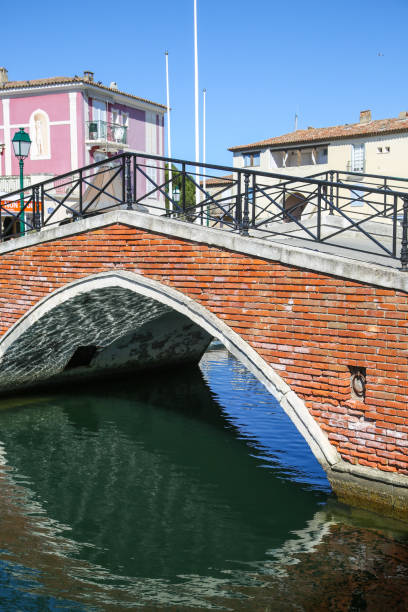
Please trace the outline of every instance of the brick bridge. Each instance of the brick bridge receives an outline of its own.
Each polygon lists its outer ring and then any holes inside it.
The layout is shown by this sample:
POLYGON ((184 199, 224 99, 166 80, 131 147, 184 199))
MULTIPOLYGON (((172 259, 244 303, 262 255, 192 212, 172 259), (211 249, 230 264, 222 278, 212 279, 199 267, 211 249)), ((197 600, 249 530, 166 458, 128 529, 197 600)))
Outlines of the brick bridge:
POLYGON ((408 334, 408 277, 401 271, 302 248, 279 244, 134 211, 115 210, 62 226, 53 227, 0 244, 0 391, 7 393, 84 376, 114 375, 124 370, 199 359, 212 337, 218 338, 276 396, 319 460, 340 500, 378 510, 389 515, 408 519, 408 334))

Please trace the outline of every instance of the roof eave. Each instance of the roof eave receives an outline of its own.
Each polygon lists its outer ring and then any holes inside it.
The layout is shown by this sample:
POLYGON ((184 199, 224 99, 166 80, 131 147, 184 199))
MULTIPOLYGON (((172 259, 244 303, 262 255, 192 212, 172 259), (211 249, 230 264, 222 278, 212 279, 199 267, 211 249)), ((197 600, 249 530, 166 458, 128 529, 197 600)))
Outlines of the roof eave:
POLYGON ((167 109, 165 105, 132 95, 125 92, 87 81, 73 78, 72 80, 66 81, 60 83, 56 82, 37 84, 24 85, 12 87, 0 87, 0 97, 4 97, 4 94, 17 94, 21 92, 27 92, 34 91, 45 88, 49 90, 51 89, 60 90, 75 87, 78 89, 83 90, 93 88, 97 91, 101 90, 113 96, 111 97, 123 97, 129 104, 140 107, 143 106, 149 108, 160 109, 160 112, 166 112, 167 109))
POLYGON ((364 132, 352 134, 348 134, 335 136, 331 136, 327 138, 304 140, 296 140, 279 143, 255 143, 244 146, 231 147, 228 150, 232 152, 244 152, 248 150, 259 149, 276 149, 291 148, 298 146, 316 144, 328 144, 332 141, 336 140, 347 140, 356 138, 369 137, 407 132, 408 132, 408 126, 401 128, 375 131, 370 133, 364 132))

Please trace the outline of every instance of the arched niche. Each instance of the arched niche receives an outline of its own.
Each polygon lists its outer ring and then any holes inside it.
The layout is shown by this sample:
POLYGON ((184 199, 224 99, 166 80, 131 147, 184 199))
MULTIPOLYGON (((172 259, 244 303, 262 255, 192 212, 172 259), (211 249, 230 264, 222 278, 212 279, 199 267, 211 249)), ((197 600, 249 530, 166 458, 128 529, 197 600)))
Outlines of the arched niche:
POLYGON ((51 159, 50 128, 50 123, 48 114, 43 109, 37 109, 31 114, 29 124, 30 136, 32 143, 30 151, 30 157, 32 160, 45 159, 51 159))

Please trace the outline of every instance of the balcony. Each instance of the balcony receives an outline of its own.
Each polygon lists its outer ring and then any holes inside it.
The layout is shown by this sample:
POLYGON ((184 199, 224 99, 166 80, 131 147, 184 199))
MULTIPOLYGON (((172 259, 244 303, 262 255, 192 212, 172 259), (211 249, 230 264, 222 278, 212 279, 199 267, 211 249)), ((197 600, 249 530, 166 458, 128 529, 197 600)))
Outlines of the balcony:
POLYGON ((100 151, 111 150, 121 150, 127 147, 127 126, 113 123, 109 123, 105 121, 98 120, 96 121, 90 121, 86 122, 86 136, 85 141, 88 146, 96 146, 100 151))

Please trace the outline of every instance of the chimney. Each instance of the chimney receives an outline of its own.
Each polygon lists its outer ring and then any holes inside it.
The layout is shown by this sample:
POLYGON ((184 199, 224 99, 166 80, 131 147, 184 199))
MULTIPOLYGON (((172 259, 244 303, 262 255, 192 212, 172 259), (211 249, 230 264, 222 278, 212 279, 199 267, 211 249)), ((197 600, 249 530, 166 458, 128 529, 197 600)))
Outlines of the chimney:
POLYGON ((363 110, 365 111, 360 111, 360 124, 368 123, 371 122, 372 118, 371 117, 371 110, 363 110))
POLYGON ((91 71, 84 71, 84 80, 89 82, 93 82, 94 80, 94 73, 91 71))
POLYGON ((109 87, 112 89, 116 89, 117 91, 118 87, 118 86, 116 82, 114 81, 111 82, 109 87))
POLYGON ((7 81, 8 83, 8 72, 6 68, 2 67, 0 67, 0 85, 4 85, 7 81))

